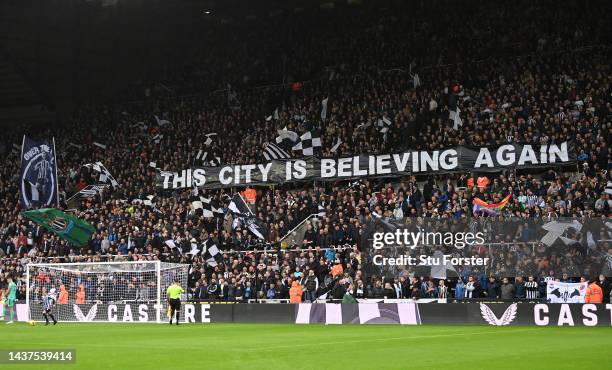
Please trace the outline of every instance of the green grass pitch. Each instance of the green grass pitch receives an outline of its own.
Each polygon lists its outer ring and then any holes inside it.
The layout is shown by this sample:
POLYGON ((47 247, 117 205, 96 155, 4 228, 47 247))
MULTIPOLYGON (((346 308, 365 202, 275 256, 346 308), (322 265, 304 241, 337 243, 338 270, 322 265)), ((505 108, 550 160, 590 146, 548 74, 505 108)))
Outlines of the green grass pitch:
POLYGON ((612 369, 612 329, 605 327, 525 327, 350 325, 338 326, 270 324, 186 324, 178 326, 163 324, 85 324, 61 323, 54 327, 41 325, 31 326, 22 323, 11 325, 0 324, 0 349, 48 349, 73 348, 77 350, 76 364, 0 365, 4 369, 178 369, 411 369, 612 369))

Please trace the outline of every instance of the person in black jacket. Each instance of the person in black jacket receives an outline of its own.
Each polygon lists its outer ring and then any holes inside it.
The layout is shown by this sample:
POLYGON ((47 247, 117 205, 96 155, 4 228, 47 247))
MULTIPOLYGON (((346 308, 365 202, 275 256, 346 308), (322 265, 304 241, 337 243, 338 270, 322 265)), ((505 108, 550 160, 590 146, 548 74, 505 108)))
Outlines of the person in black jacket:
POLYGON ((206 298, 206 288, 203 284, 202 286, 199 281, 197 281, 193 291, 193 298, 191 298, 195 301, 199 301, 207 299, 206 298))
POLYGON ((492 299, 498 299, 500 296, 500 287, 494 276, 490 276, 486 287, 486 291, 487 298, 492 299))
POLYGON ((227 282, 226 283, 223 279, 219 279, 219 285, 218 283, 219 288, 218 293, 218 297, 216 297, 220 300, 228 300, 229 289, 227 282))
POLYGON ((208 287, 207 292, 207 296, 208 298, 213 300, 217 299, 217 298, 219 294, 219 286, 214 278, 213 280, 212 278, 211 282, 208 287))
POLYGON ((402 297, 404 298, 408 298, 411 296, 410 283, 403 275, 399 280, 402 292, 402 297))
POLYGON ((382 287, 382 283, 380 280, 376 280, 375 285, 372 289, 371 292, 371 294, 369 298, 383 298, 384 296, 384 290, 382 287))
POLYGON ((316 266, 315 271, 315 275, 316 275, 319 282, 321 284, 324 280, 329 271, 329 268, 325 262, 325 261, 322 257, 319 261, 319 265, 316 266))
POLYGON ((360 279, 356 281, 354 296, 356 298, 368 298, 368 293, 366 289, 365 285, 361 279, 360 279))
POLYGON ((310 302, 314 302, 316 300, 317 296, 317 291, 319 287, 319 283, 317 278, 315 275, 313 270, 309 270, 308 275, 305 279, 304 285, 303 285, 306 289, 306 301, 310 302))
POLYGON ((610 303, 611 297, 612 284, 610 282, 603 274, 600 274, 597 283, 601 288, 603 293, 603 303, 610 303))
POLYGON ((396 299, 397 297, 395 289, 391 286, 391 283, 385 283, 385 287, 383 291, 383 298, 386 299, 396 299))
POLYGON ((238 301, 243 301, 244 297, 244 290, 242 285, 240 282, 236 282, 234 292, 235 290, 235 300, 238 301))
POLYGON ((342 299, 344 295, 345 291, 344 286, 344 279, 340 279, 335 282, 331 291, 331 297, 334 299, 342 299))

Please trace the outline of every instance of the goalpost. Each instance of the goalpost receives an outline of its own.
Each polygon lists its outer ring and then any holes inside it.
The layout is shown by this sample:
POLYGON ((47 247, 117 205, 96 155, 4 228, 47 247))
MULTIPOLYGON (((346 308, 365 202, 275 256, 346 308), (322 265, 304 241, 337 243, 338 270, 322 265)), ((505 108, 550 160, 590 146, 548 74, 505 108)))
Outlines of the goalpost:
MULTIPOLYGON (((53 287, 56 291, 56 304, 53 310, 54 317, 61 322, 142 322, 163 323, 168 322, 166 290, 176 279, 187 292, 189 265, 152 261, 127 261, 123 262, 61 263, 40 263, 28 264, 26 268, 27 283, 26 288, 26 304, 28 308, 28 320, 43 321, 41 300, 53 287)), ((180 317, 185 317, 182 311, 180 317)))

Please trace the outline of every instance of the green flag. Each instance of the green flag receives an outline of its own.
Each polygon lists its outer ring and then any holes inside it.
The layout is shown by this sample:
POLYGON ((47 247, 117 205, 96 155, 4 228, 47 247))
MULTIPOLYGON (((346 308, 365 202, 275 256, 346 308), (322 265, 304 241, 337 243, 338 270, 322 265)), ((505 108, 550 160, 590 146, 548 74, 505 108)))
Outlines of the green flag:
POLYGON ((45 209, 31 210, 23 212, 23 215, 39 225, 63 238, 75 246, 81 246, 87 243, 90 237, 95 230, 93 226, 86 222, 74 216, 53 208, 47 208, 45 209))

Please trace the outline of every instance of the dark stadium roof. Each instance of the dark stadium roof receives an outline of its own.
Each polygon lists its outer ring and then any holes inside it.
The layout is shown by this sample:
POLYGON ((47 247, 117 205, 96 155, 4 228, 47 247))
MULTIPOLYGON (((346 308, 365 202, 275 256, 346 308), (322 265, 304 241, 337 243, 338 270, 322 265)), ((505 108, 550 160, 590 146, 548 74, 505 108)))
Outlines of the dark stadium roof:
MULTIPOLYGON (((305 7, 316 8, 328 1, 292 0, 260 0, 256 1, 230 0, 217 1, 209 0, 77 0, 73 1, 55 0, 22 0, 18 1, 3 1, 0 5, 0 49, 10 64, 18 67, 9 72, 10 76, 1 81, 17 78, 16 89, 22 90, 21 85, 27 85, 28 104, 44 102, 48 107, 61 109, 70 106, 76 101, 92 98, 109 98, 124 86, 127 81, 154 71, 168 61, 194 49, 198 36, 212 22, 226 23, 247 21, 257 23, 269 17, 281 16, 287 12, 295 12, 305 7)), ((3 99, 0 108, 14 104, 3 99)), ((348 3, 357 3, 361 1, 352 0, 348 3)))

